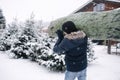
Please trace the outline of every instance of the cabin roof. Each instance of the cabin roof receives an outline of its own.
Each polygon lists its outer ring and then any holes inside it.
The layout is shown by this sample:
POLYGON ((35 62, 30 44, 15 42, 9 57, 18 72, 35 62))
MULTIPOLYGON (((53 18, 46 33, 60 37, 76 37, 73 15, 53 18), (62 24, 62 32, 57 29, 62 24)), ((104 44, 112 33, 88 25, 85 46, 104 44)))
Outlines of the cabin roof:
MULTIPOLYGON (((82 5, 77 9, 73 12, 72 13, 72 14, 83 8, 89 4, 93 2, 93 0, 89 0, 89 1, 82 5)), ((120 0, 104 0, 106 1, 118 3, 120 3, 120 0)))

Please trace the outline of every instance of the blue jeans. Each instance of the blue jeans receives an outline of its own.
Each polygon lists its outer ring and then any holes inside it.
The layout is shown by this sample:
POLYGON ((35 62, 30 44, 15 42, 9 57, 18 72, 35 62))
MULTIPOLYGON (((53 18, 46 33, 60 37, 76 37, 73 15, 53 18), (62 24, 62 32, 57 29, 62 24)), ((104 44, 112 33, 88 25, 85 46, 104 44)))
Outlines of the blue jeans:
POLYGON ((83 70, 78 72, 74 72, 66 71, 65 76, 65 80, 75 80, 76 77, 78 80, 86 80, 86 69, 83 70))

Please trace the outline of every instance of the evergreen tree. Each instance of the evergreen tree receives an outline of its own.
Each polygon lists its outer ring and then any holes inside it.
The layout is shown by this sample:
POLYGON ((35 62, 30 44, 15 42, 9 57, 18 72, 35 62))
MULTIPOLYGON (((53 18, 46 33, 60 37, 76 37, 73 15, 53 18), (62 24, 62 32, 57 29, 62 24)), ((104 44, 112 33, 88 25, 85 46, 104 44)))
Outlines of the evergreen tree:
POLYGON ((94 54, 94 52, 93 47, 94 47, 92 42, 89 38, 88 42, 87 55, 88 63, 90 63, 96 59, 97 59, 94 54))
POLYGON ((32 51, 31 47, 33 47, 29 44, 34 43, 36 43, 38 41, 37 36, 35 33, 34 28, 35 27, 33 18, 31 18, 25 22, 23 26, 22 25, 19 35, 15 38, 17 39, 16 42, 15 41, 12 47, 11 52, 12 53, 14 54, 14 58, 29 58, 30 54, 35 52, 33 51, 32 51))
MULTIPOLYGON (((0 29, 5 29, 6 25, 6 21, 4 15, 3 17, 2 9, 0 9, 0 29)), ((0 34, 1 34, 1 33, 0 32, 0 34)))
POLYGON ((14 41, 17 35, 16 33, 18 32, 18 25, 16 21, 13 21, 12 23, 7 26, 9 27, 6 27, 0 38, 0 50, 5 51, 10 49, 12 44, 14 41))
POLYGON ((47 36, 43 38, 43 43, 42 41, 43 45, 40 49, 41 50, 39 50, 41 54, 39 56, 38 54, 37 61, 40 65, 47 67, 49 70, 56 71, 64 71, 65 69, 64 55, 60 55, 53 53, 52 49, 54 44, 56 40, 56 38, 52 37, 50 37, 46 35, 47 36))

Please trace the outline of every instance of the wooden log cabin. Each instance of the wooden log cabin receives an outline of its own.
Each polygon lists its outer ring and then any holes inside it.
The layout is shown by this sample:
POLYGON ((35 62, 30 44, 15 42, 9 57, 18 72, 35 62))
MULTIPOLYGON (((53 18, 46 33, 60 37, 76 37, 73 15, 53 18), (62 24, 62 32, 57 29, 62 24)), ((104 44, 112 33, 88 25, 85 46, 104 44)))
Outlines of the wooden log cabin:
POLYGON ((76 13, 81 12, 96 11, 105 11, 112 10, 118 8, 120 8, 120 0, 89 0, 89 1, 76 10, 72 13, 76 13))
MULTIPOLYGON (((107 11, 115 9, 120 8, 120 0, 89 0, 89 1, 80 7, 71 14, 73 14, 81 12, 92 12, 93 11, 94 12, 107 11)), ((94 40, 97 41, 101 44, 106 43, 107 46, 108 44, 108 53, 111 54, 111 45, 113 45, 119 42, 120 42, 120 41, 112 40, 94 40)))

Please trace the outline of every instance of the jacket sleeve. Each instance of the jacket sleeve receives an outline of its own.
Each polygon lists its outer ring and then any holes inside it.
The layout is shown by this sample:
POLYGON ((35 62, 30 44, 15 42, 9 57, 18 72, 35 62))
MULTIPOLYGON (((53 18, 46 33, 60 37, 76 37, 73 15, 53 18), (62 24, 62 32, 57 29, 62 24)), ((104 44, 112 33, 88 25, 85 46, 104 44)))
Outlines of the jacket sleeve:
POLYGON ((64 38, 64 39, 60 41, 59 38, 55 45, 53 49, 54 52, 60 54, 64 54, 71 49, 77 46, 80 46, 78 45, 84 42, 84 39, 82 38, 80 39, 79 44, 76 44, 72 43, 72 41, 66 38, 64 38))
POLYGON ((61 42, 63 43, 64 38, 63 40, 59 39, 58 39, 54 46, 53 51, 56 53, 61 54, 65 52, 65 49, 61 47, 63 46, 60 46, 61 42))

